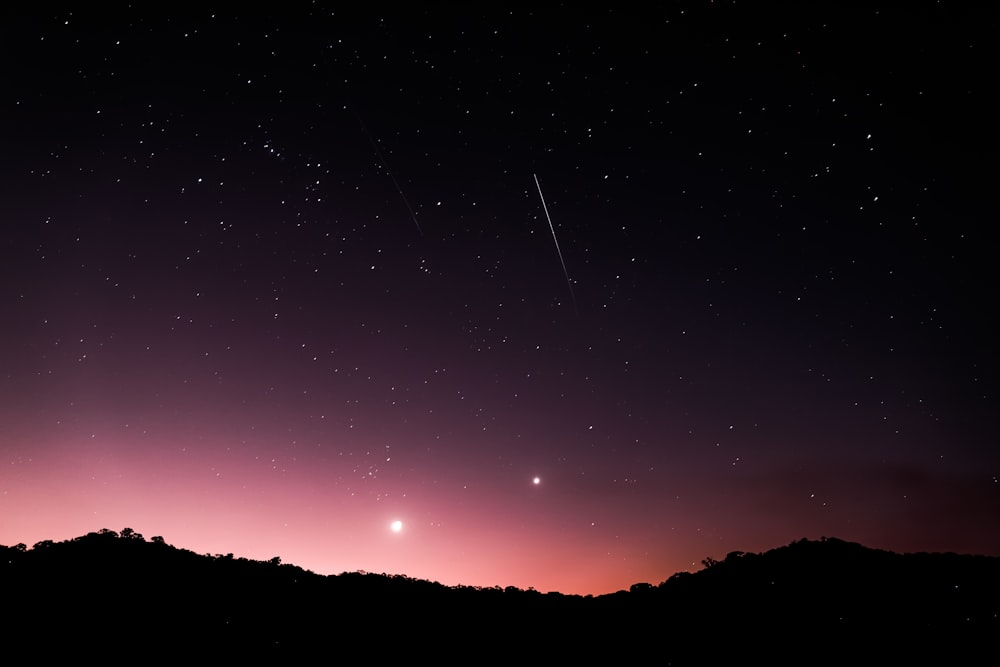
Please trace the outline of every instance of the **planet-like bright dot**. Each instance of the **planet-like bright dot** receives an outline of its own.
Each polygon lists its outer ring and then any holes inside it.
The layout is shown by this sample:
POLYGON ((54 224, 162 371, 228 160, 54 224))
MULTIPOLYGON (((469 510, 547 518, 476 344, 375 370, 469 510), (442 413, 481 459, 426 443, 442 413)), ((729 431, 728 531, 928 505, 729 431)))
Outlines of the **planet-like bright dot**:
POLYGON ((397 533, 402 531, 403 525, 401 520, 396 520, 391 523, 390 527, 392 531, 397 533))
POLYGON ((541 477, 535 476, 533 479, 533 484, 535 485, 539 485, 541 481, 540 478, 541 477))

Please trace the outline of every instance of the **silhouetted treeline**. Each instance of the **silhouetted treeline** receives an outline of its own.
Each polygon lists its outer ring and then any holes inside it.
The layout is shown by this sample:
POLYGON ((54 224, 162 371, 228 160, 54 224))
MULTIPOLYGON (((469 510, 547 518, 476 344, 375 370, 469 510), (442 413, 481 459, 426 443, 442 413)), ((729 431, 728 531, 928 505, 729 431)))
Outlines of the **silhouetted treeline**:
POLYGON ((699 572, 677 574, 657 585, 642 582, 616 594, 586 597, 508 588, 451 587, 407 577, 357 572, 325 577, 279 560, 258 561, 226 555, 200 555, 126 528, 119 533, 106 529, 67 541, 0 547, 4 648, 10 656, 27 649, 37 659, 79 658, 97 650, 105 663, 159 658, 196 662, 245 658, 338 662, 420 660, 475 663, 561 661, 673 664, 720 664, 735 660, 763 660, 771 664, 899 663, 903 661, 961 663, 983 651, 994 656, 1000 632, 1000 558, 951 554, 895 554, 835 539, 803 540, 760 554, 733 552, 720 561, 708 558, 699 572))

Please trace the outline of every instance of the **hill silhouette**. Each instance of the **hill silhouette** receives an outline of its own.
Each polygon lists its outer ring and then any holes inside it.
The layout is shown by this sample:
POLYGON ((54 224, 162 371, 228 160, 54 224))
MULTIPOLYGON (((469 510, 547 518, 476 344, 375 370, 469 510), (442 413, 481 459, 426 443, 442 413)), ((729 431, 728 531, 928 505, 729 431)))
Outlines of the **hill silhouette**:
POLYGON ((0 547, 0 588, 4 597, 3 644, 8 655, 78 659, 96 651, 105 663, 153 658, 192 661, 239 659, 270 660, 375 661, 431 659, 437 662, 613 661, 670 664, 719 664, 739 660, 764 660, 771 664, 966 663, 994 651, 1000 632, 1000 558, 946 553, 898 554, 836 539, 802 540, 762 553, 732 552, 719 561, 707 557, 700 572, 678 573, 659 584, 641 583, 611 595, 581 596, 509 588, 452 587, 404 576, 357 572, 323 576, 277 559, 258 561, 227 555, 200 555, 126 528, 119 533, 106 529, 66 541, 0 547))

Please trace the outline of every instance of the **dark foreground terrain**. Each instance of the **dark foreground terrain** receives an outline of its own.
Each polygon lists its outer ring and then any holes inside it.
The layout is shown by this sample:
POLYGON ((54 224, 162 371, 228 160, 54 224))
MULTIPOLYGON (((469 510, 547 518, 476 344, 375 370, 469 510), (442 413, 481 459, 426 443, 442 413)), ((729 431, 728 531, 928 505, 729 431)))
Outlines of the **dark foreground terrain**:
POLYGON ((638 584, 613 595, 585 597, 500 588, 451 587, 406 577, 358 573, 322 576, 279 561, 254 561, 227 555, 200 555, 124 529, 120 534, 108 529, 63 542, 0 547, 0 591, 3 597, 1 636, 5 655, 41 660, 94 658, 113 663, 166 659, 197 663, 243 659, 317 664, 406 662, 495 663, 731 664, 735 661, 770 664, 998 664, 1000 647, 1000 558, 951 554, 895 554, 835 539, 803 540, 760 554, 733 552, 720 561, 708 558, 702 571, 676 574, 658 585, 638 584))

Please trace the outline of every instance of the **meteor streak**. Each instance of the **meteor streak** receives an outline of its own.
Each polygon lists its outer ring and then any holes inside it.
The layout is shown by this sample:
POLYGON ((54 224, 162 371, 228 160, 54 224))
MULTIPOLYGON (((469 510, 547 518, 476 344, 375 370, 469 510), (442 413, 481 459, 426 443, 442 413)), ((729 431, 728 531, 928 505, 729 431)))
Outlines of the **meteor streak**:
POLYGON ((547 208, 537 175, 533 174, 534 179, 550 229, 562 269, 565 276, 570 295, 573 301, 575 310, 579 313, 571 281, 556 235, 552 221, 547 208))

